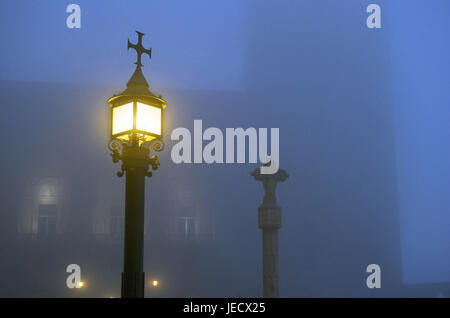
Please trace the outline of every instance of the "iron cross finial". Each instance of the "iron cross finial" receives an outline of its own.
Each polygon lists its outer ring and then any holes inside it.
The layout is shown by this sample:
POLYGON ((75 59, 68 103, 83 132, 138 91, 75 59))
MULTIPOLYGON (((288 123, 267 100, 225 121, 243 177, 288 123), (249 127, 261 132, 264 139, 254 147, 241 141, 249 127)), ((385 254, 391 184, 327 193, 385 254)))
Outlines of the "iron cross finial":
POLYGON ((145 49, 142 44, 142 38, 144 34, 138 31, 135 32, 138 34, 138 43, 136 44, 132 44, 128 38, 128 49, 131 48, 135 49, 137 53, 137 61, 135 64, 139 67, 143 66, 141 62, 141 55, 143 54, 147 54, 151 59, 151 48, 149 49, 145 49))

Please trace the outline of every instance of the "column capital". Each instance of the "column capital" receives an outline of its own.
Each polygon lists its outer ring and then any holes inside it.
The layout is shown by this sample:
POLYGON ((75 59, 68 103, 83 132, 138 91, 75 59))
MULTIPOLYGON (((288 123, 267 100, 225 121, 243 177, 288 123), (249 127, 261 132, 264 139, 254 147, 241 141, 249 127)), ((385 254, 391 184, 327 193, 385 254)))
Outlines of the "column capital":
MULTIPOLYGON (((276 187, 278 182, 282 182, 286 180, 289 176, 285 170, 280 169, 274 174, 261 174, 261 168, 256 168, 251 174, 256 181, 262 181, 265 193, 263 200, 263 204, 268 205, 276 205, 276 198, 275 193, 276 187)), ((270 162, 265 164, 266 165, 270 164, 270 162)))

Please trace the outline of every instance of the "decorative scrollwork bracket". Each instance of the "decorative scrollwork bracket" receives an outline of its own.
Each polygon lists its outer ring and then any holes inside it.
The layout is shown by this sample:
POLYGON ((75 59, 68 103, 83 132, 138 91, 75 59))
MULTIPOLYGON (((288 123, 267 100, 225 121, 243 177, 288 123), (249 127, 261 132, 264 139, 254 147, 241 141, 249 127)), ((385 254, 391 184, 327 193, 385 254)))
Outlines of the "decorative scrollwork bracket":
POLYGON ((153 172, 149 171, 149 166, 151 166, 152 170, 157 170, 160 164, 157 156, 155 155, 150 156, 150 151, 161 152, 164 148, 164 143, 162 139, 154 139, 151 141, 142 143, 140 146, 135 144, 126 144, 119 140, 115 139, 109 142, 108 146, 113 162, 116 163, 122 160, 121 170, 117 174, 120 178, 124 175, 126 171, 133 171, 139 169, 143 169, 146 176, 151 177, 153 172))

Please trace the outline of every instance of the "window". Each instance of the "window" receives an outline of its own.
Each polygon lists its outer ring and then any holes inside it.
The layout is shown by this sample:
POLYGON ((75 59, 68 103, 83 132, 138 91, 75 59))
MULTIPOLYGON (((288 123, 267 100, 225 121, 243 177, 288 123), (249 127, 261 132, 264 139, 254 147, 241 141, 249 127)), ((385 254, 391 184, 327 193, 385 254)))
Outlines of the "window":
POLYGON ((57 210, 56 205, 52 204, 39 204, 38 219, 38 234, 44 236, 56 235, 56 230, 57 210))
POLYGON ((195 218, 193 217, 178 217, 177 220, 177 234, 179 235, 188 236, 192 236, 195 232, 195 218))
POLYGON ((123 234, 124 228, 124 218, 123 213, 124 213, 120 207, 115 207, 111 209, 110 222, 110 235, 115 236, 119 236, 123 234))

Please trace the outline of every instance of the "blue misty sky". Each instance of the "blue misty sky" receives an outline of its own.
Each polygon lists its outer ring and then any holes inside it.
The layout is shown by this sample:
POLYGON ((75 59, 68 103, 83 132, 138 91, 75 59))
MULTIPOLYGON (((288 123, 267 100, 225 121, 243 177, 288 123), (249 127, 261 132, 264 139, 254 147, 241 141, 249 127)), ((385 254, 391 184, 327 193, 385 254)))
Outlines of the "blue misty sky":
MULTIPOLYGON (((327 103, 343 109, 377 103, 381 105, 392 103, 396 138, 396 183, 400 224, 404 281, 411 283, 450 281, 450 209, 448 197, 450 174, 449 102, 450 44, 448 39, 450 0, 399 0, 384 2, 382 16, 383 31, 365 30, 365 5, 378 1, 345 1, 342 9, 334 10, 335 1, 297 1, 293 11, 286 3, 275 7, 260 5, 265 11, 253 12, 253 16, 264 15, 277 19, 277 26, 270 19, 250 36, 246 10, 252 10, 252 1, 226 0, 114 1, 110 0, 73 1, 82 7, 82 29, 73 31, 66 27, 66 7, 71 1, 2 1, 3 16, 0 20, 0 33, 4 44, 0 53, 1 79, 92 84, 124 84, 134 69, 135 53, 126 49, 127 38, 136 43, 135 29, 145 32, 144 47, 153 47, 152 60, 143 59, 145 74, 157 93, 159 88, 172 88, 218 90, 246 90, 248 72, 255 71, 253 81, 268 91, 273 90, 281 95, 288 88, 291 93, 283 96, 284 105, 270 114, 270 127, 275 121, 282 122, 282 139, 299 143, 309 140, 319 152, 302 153, 302 149, 293 149, 294 156, 283 158, 283 162, 291 162, 291 171, 298 163, 298 157, 330 157, 336 149, 320 147, 320 142, 334 140, 329 127, 341 127, 335 120, 321 111, 327 103), (317 114, 310 115, 313 120, 322 116, 324 139, 310 141, 308 133, 299 123, 307 124, 307 107, 317 107, 317 114), (387 84, 394 98, 376 90, 385 73, 385 68, 391 82, 387 84), (389 40, 388 47, 377 46, 386 35, 389 40), (250 54, 248 48, 259 49, 250 54)), ((289 182, 294 187, 296 183, 307 188, 302 178, 292 178, 289 182)), ((331 219, 323 219, 321 227, 334 229, 331 219)), ((361 127, 361 135, 371 135, 370 127, 361 127)), ((320 170, 325 174, 327 170, 334 171, 332 162, 320 170)), ((240 125, 233 116, 230 127, 240 125)), ((336 177, 337 190, 344 187, 336 177)), ((350 177, 342 172, 348 183, 350 177)), ((255 119, 250 109, 251 119, 255 119)))
POLYGON ((389 32, 392 49, 392 70, 395 111, 397 155, 398 199, 400 212, 402 249, 405 282, 412 283, 450 281, 450 254, 448 249, 450 241, 450 113, 450 49, 448 12, 450 12, 450 2, 445 0, 431 1, 392 1, 389 6, 392 10, 387 17, 396 26, 389 32))
POLYGON ((120 83, 132 73, 135 54, 126 50, 127 37, 135 44, 137 38, 135 29, 145 33, 144 47, 153 47, 152 61, 144 57, 145 72, 150 79, 154 76, 158 78, 158 85, 165 87, 204 89, 243 89, 243 53, 245 32, 243 32, 243 2, 237 0, 225 1, 210 1, 206 0, 188 1, 179 0, 163 1, 141 1, 137 0, 123 1, 110 0, 80 1, 3 1, 2 6, 3 15, 0 21, 0 34, 5 44, 0 54, 1 72, 0 79, 86 83, 120 83), (66 6, 71 3, 80 4, 82 19, 81 29, 67 29, 66 24, 66 6), (90 73, 89 80, 84 74, 90 73))

